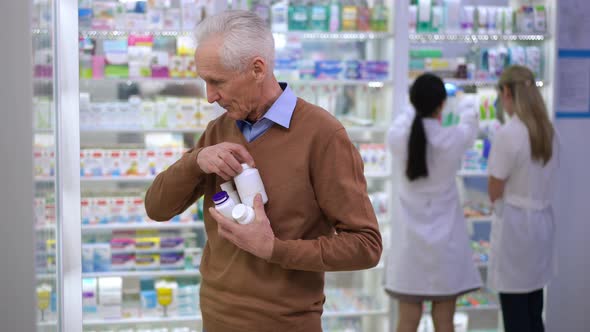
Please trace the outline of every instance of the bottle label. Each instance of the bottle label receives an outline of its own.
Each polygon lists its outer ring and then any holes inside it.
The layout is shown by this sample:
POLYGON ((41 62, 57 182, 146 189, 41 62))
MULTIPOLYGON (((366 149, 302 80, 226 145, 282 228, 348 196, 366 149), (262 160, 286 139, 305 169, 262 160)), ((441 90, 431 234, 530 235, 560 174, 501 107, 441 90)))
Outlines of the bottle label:
POLYGON ((307 21, 307 13, 303 12, 295 12, 293 15, 293 20, 299 22, 303 22, 307 21))
POLYGON ((325 7, 313 7, 311 15, 311 19, 314 21, 325 21, 327 18, 327 11, 325 7))

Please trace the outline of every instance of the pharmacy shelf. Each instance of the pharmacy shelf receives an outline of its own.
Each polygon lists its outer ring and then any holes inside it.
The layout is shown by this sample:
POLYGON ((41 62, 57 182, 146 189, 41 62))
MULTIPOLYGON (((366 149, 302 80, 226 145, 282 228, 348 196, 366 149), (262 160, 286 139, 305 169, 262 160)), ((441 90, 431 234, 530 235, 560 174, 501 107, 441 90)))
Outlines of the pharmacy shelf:
POLYGON ((53 273, 37 273, 36 275, 36 279, 39 280, 51 280, 56 278, 56 276, 57 272, 53 273))
POLYGON ((37 327, 57 327, 57 321, 44 321, 42 322, 37 322, 37 327))
POLYGON ((410 42, 417 43, 449 42, 468 43, 488 42, 511 41, 544 41, 550 38, 550 34, 460 34, 418 33, 411 33, 409 37, 410 42))
MULTIPOLYGON (((83 128, 79 131, 83 134, 117 134, 121 133, 142 134, 176 133, 179 134, 202 134, 205 130, 205 128, 154 128, 150 129, 136 128, 103 128, 93 129, 83 128)), ((388 128, 389 127, 373 125, 367 126, 344 126, 349 134, 358 135, 369 133, 373 133, 382 134, 387 132, 388 128)), ((35 134, 54 134, 56 130, 52 129, 34 129, 35 134)))
POLYGON ((204 82, 201 78, 197 77, 191 78, 181 78, 165 77, 161 78, 155 77, 129 77, 125 78, 96 78, 80 79, 80 83, 85 85, 103 83, 123 83, 130 84, 135 83, 147 82, 156 83, 154 82, 169 84, 204 84, 204 82))
POLYGON ((87 319, 83 320, 83 326, 94 326, 117 325, 124 325, 147 324, 164 324, 186 322, 200 322, 203 318, 199 315, 194 316, 188 316, 166 317, 151 317, 133 318, 111 319, 87 319))
MULTIPOLYGON (((393 85, 393 80, 370 80, 338 79, 319 79, 315 80, 291 80, 287 82, 293 86, 366 86, 372 88, 381 88, 385 86, 393 85)), ((204 84, 204 81, 200 77, 190 78, 164 78, 142 77, 130 78, 103 78, 81 79, 80 82, 85 85, 107 83, 122 83, 131 84, 135 82, 139 83, 144 82, 156 82, 168 84, 204 84)), ((51 80, 47 80, 47 82, 51 82, 51 80)))
POLYGON ((300 31, 278 32, 274 31, 273 34, 275 37, 280 36, 285 36, 288 38, 297 38, 307 40, 325 40, 329 41, 332 40, 336 41, 347 40, 368 40, 389 39, 394 37, 394 33, 384 32, 364 32, 360 31, 340 32, 328 32, 300 31))
POLYGON ((467 177, 488 177, 488 173, 487 170, 460 170, 457 174, 457 176, 466 178, 467 177))
POLYGON ((34 134, 55 134, 56 130, 54 129, 45 128, 41 129, 34 129, 34 134))
POLYGON ((393 85, 393 80, 365 80, 343 79, 318 79, 314 80, 292 80, 288 81, 289 84, 295 86, 359 86, 366 86, 372 88, 381 88, 385 86, 393 85))
POLYGON ((116 177, 108 176, 98 176, 94 177, 80 177, 82 183, 95 183, 99 182, 132 183, 147 183, 153 181, 155 178, 155 176, 120 176, 116 177))
MULTIPOLYGON (((111 183, 147 183, 152 182, 155 178, 155 176, 133 176, 135 177, 127 176, 118 177, 100 176, 94 177, 80 177, 82 183, 98 183, 102 182, 111 183)), ((387 172, 370 172, 365 174, 366 179, 386 179, 391 177, 391 173, 387 172)), ((35 180, 37 182, 51 182, 55 181, 55 177, 36 177, 35 180)))
MULTIPOLYGON (((133 271, 121 271, 99 272, 82 273, 82 278, 90 278, 113 277, 193 277, 200 276, 200 271, 196 270, 165 270, 133 271)), ((56 278, 56 273, 44 273, 42 274, 36 274, 37 280, 50 280, 56 278)))
MULTIPOLYGON (((112 255, 127 254, 158 254, 177 253, 181 253, 185 251, 185 248, 173 249, 174 248, 156 248, 152 249, 111 249, 110 251, 112 255)), ((194 252, 197 248, 186 248, 194 252)))
POLYGON ((54 224, 45 224, 43 225, 35 225, 35 230, 38 231, 42 231, 40 232, 47 231, 55 231, 56 229, 56 225, 54 224))
POLYGON ((89 278, 112 277, 189 277, 200 276, 200 272, 197 270, 158 270, 156 271, 118 271, 102 272, 82 273, 82 278, 89 278))
POLYGON ((33 28, 31 29, 31 33, 34 35, 46 35, 50 33, 52 31, 48 28, 40 28, 36 27, 38 28, 33 28))
POLYGON ((88 129, 85 128, 81 129, 81 133, 86 133, 90 134, 99 133, 125 133, 144 134, 165 133, 198 134, 205 132, 205 128, 180 128, 182 129, 174 128, 175 129, 161 128, 146 129, 138 128, 114 128, 110 129, 108 128, 92 129, 88 129))
POLYGON ((56 178, 52 176, 35 176, 35 178, 34 178, 36 183, 52 183, 56 181, 56 178))
MULTIPOLYGON (((297 31, 281 32, 275 31, 272 35, 281 35, 293 38, 316 40, 363 40, 384 39, 393 38, 393 33, 383 32, 364 32, 360 31, 342 32, 317 32, 297 31)), ((163 36, 173 37, 182 36, 192 36, 194 31, 186 30, 140 30, 80 30, 79 34, 84 37, 102 39, 110 39, 125 38, 131 35, 152 36, 156 37, 163 36)), ((47 33, 47 29, 33 29, 33 34, 38 34, 47 33)))
POLYGON ((204 228, 204 223, 200 221, 195 222, 145 222, 139 223, 117 224, 106 224, 86 225, 82 225, 82 232, 99 232, 106 231, 129 230, 157 230, 180 229, 200 229, 204 228))
POLYGON ((472 223, 487 222, 492 222, 492 216, 480 216, 476 217, 467 217, 466 219, 467 221, 472 223))
POLYGON ((110 39, 125 38, 131 35, 160 37, 161 36, 167 37, 188 36, 192 36, 194 32, 190 30, 87 30, 79 29, 79 35, 83 37, 102 39, 110 39))
POLYGON ((364 174, 366 179, 374 179, 376 180, 383 179, 383 180, 391 178, 392 174, 389 172, 368 172, 364 174))
MULTIPOLYGON (((491 304, 487 304, 472 306, 456 306, 456 311, 459 312, 466 312, 485 311, 496 311, 500 310, 500 308, 499 304, 493 303, 489 303, 491 304)), ((423 313, 431 313, 431 309, 430 308, 426 308, 423 313)))
POLYGON ((456 311, 464 312, 479 311, 488 311, 486 310, 492 311, 496 311, 500 310, 500 308, 499 304, 494 303, 490 303, 490 304, 479 305, 473 306, 458 306, 456 307, 456 311))
POLYGON ((336 318, 351 317, 374 316, 383 316, 389 314, 389 310, 385 309, 379 309, 377 310, 370 310, 348 311, 344 312, 332 311, 327 311, 322 314, 322 318, 336 318))
MULTIPOLYGON (((205 224, 201 221, 191 222, 159 222, 152 221, 148 222, 133 223, 121 224, 106 224, 84 225, 81 226, 81 230, 86 233, 123 230, 163 230, 186 229, 203 229, 205 224)), ((35 226, 36 231, 56 231, 56 225, 52 224, 44 225, 35 226)))
POLYGON ((370 133, 383 134, 387 132, 388 131, 388 127, 382 126, 345 126, 346 131, 350 134, 348 135, 356 136, 365 134, 370 133))
MULTIPOLYGON (((499 81, 496 79, 481 80, 461 79, 449 78, 445 78, 444 80, 446 84, 447 83, 453 84, 459 86, 466 86, 489 87, 495 87, 499 81)), ((536 81, 536 86, 541 87, 546 86, 548 83, 544 81, 536 81)))
POLYGON ((33 79, 33 83, 42 83, 46 84, 53 83, 53 80, 55 80, 51 77, 34 77, 33 79))

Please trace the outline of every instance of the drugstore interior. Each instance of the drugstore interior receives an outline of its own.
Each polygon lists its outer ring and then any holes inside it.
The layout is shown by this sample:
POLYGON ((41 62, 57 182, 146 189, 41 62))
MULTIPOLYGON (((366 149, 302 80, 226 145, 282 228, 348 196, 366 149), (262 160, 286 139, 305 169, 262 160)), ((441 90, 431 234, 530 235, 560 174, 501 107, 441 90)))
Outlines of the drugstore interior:
MULTIPOLYGON (((143 196, 152 179, 198 140, 208 122, 223 113, 223 109, 206 101, 204 82, 197 76, 193 56, 195 45, 192 36, 193 27, 205 17, 230 8, 250 9, 267 21, 275 36, 276 51, 275 74, 279 80, 289 82, 296 95, 326 109, 343 123, 363 158, 370 198, 379 221, 385 252, 389 246, 390 222, 395 186, 391 157, 384 144, 386 131, 393 117, 408 106, 407 90, 413 79, 422 72, 433 72, 444 78, 449 98, 443 113, 443 124, 450 126, 459 121, 453 107, 467 94, 475 94, 480 117, 480 134, 475 144, 466 154, 457 177, 475 261, 485 280, 489 247, 491 208, 486 195, 486 166, 491 138, 500 124, 496 104, 496 82, 504 67, 518 63, 533 69, 549 110, 553 111, 555 0, 346 0, 239 0, 68 0, 58 7, 55 0, 32 0, 34 160, 35 184, 35 255, 37 307, 37 332, 58 331, 62 297, 58 270, 64 228, 77 230, 82 239, 75 257, 80 265, 81 319, 84 331, 186 332, 201 331, 199 299, 199 264, 206 237, 202 220, 203 200, 166 223, 151 222, 144 211, 143 196), (80 187, 76 198, 64 197, 58 191, 80 187), (60 160, 63 151, 79 151, 79 155, 60 160), (75 216, 64 216, 65 209, 78 212, 75 216)), ((395 304, 383 292, 384 262, 366 271, 327 273, 323 325, 324 331, 390 331, 395 320, 395 304)), ((498 296, 486 288, 458 299, 455 321, 456 331, 502 331, 498 296)), ((426 308, 419 332, 435 331, 426 308)))

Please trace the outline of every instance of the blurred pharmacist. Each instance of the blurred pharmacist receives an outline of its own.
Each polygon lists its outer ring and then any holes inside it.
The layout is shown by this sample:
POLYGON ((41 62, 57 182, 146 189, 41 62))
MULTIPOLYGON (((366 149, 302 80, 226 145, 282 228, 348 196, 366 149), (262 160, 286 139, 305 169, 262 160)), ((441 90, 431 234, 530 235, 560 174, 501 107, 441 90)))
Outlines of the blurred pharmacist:
POLYGON ((557 166, 557 152, 556 134, 548 116, 545 104, 535 83, 534 75, 527 67, 513 66, 505 70, 501 76, 498 87, 501 106, 510 117, 506 124, 495 134, 489 160, 489 196, 494 205, 494 220, 492 225, 490 263, 488 274, 489 286, 500 292, 505 332, 544 331, 542 314, 543 308, 543 290, 553 274, 554 222, 551 198, 554 178, 557 166))
POLYGON ((274 56, 274 42, 270 30, 256 14, 245 11, 229 11, 208 18, 197 27, 196 69, 207 84, 207 101, 219 103, 227 112, 209 124, 198 144, 167 170, 159 174, 147 193, 146 204, 148 215, 155 220, 164 221, 183 211, 204 194, 205 204, 205 226, 208 237, 201 264, 202 281, 200 297, 204 328, 208 332, 321 331, 321 318, 324 300, 324 272, 363 269, 375 266, 381 257, 382 245, 377 220, 368 197, 361 158, 343 127, 329 112, 296 97, 288 85, 277 81, 273 74, 274 56), (241 172, 240 162, 257 168, 261 175, 269 201, 263 206, 259 194, 255 201, 255 221, 245 226, 224 217, 213 208, 212 196, 221 190, 220 185, 241 172))
POLYGON ((478 289, 482 286, 481 278, 472 258, 468 234, 455 180, 464 152, 473 145, 478 129, 478 120, 473 98, 465 94, 455 112, 461 114, 458 126, 443 127, 440 120, 446 97, 446 91, 441 78, 431 74, 423 74, 415 80, 410 90, 410 98, 414 111, 408 111, 398 116, 389 130, 387 140, 397 164, 395 168, 399 173, 399 197, 395 204, 395 211, 392 221, 392 240, 387 262, 386 291, 399 301, 398 332, 416 332, 422 315, 423 302, 432 300, 432 314, 436 331, 454 331, 453 320, 456 300, 459 295, 478 289))

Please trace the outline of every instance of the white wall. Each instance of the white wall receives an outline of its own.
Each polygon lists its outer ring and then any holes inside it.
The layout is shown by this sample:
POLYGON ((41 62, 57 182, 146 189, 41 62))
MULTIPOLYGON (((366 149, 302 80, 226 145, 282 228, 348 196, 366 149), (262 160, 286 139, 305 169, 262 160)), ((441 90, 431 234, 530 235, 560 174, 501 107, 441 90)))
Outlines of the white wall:
MULTIPOLYGON (((569 38, 573 37, 585 37, 588 32, 583 23, 590 14, 590 3, 586 0, 558 0, 557 8, 558 33, 556 43, 560 50, 570 50, 561 54, 556 63, 555 88, 556 127, 560 135, 561 150, 555 206, 557 234, 557 251, 558 275, 548 287, 546 315, 547 331, 580 332, 590 331, 590 316, 587 309, 590 298, 590 261, 587 257, 590 251, 590 156, 588 144, 590 140, 590 105, 579 105, 576 113, 566 109, 560 110, 560 88, 570 89, 565 86, 575 77, 559 75, 560 65, 564 66, 571 56, 581 63, 590 61, 590 44, 586 38, 569 38), (575 34, 577 29, 582 29, 579 35, 575 34), (564 23, 559 27, 560 22, 564 23)), ((579 75, 590 75, 581 66, 579 70, 579 75)), ((590 95, 590 90, 584 92, 590 95)))
POLYGON ((0 50, 0 272, 0 331, 35 331, 35 305, 33 208, 32 121, 32 104, 30 16, 30 0, 7 1, 0 2, 0 42, 2 46, 0 50))
POLYGON ((557 251, 558 275, 548 288, 547 311, 547 331, 580 332, 590 331, 590 316, 588 312, 588 304, 590 297, 590 260, 587 256, 590 252, 590 151, 588 144, 590 140, 590 118, 558 119, 555 124, 559 132, 563 150, 561 152, 561 163, 559 171, 559 183, 555 208, 557 232, 557 251))

